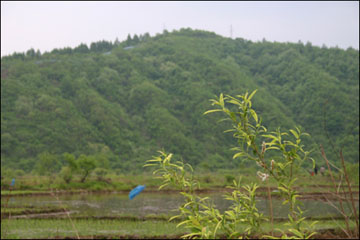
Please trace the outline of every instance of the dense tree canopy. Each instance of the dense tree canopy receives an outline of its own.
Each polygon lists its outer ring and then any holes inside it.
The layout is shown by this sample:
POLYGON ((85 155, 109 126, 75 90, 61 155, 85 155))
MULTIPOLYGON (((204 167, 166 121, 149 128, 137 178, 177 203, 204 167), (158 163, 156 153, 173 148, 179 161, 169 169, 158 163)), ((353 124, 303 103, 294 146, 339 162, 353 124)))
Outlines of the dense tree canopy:
POLYGON ((280 126, 285 129, 298 125, 313 136, 305 143, 314 150, 314 156, 320 161, 318 145, 323 143, 330 159, 335 159, 327 133, 337 148, 342 147, 346 160, 352 162, 359 162, 359 51, 351 48, 344 50, 337 48, 315 47, 310 44, 294 43, 252 42, 240 38, 234 39, 225 38, 210 32, 182 29, 169 33, 159 34, 153 37, 148 34, 130 37, 125 41, 112 43, 104 40, 90 45, 82 44, 74 48, 57 49, 42 54, 32 48, 25 53, 16 53, 1 58, 1 165, 30 171, 43 162, 57 162, 54 171, 59 171, 66 163, 64 153, 72 154, 77 158, 84 154, 90 159, 96 159, 99 168, 113 167, 125 171, 137 169, 161 147, 181 157, 186 162, 212 169, 238 167, 240 162, 232 159, 231 146, 236 145, 230 133, 224 134, 228 126, 224 123, 218 123, 218 116, 203 116, 204 112, 210 108, 209 99, 221 93, 233 95, 258 89, 253 105, 263 119, 263 123, 270 131, 280 126))

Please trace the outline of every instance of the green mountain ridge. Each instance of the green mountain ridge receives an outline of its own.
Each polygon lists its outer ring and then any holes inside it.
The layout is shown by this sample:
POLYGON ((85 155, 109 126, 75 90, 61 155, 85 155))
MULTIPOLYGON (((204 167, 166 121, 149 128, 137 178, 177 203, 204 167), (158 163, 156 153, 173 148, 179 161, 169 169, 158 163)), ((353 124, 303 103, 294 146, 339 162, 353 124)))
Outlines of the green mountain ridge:
POLYGON ((324 48, 314 47, 310 44, 292 43, 251 42, 240 38, 234 39, 225 38, 210 32, 187 29, 152 36, 148 34, 131 37, 119 44, 103 41, 91 44, 89 49, 84 43, 75 48, 54 49, 51 53, 40 54, 31 49, 25 54, 18 53, 1 58, 1 165, 31 171, 36 166, 39 154, 47 152, 57 156, 64 164, 63 153, 86 154, 108 161, 111 168, 123 171, 137 171, 159 149, 163 148, 193 165, 214 170, 221 168, 237 168, 242 160, 233 160, 230 148, 236 144, 230 133, 223 133, 229 126, 225 122, 219 123, 220 115, 203 115, 211 106, 209 100, 222 93, 232 95, 259 89, 253 100, 256 110, 269 130, 274 130, 280 125, 282 130, 300 126, 313 137, 305 141, 309 149, 313 149, 316 160, 321 161, 318 145, 323 144, 328 156, 333 161, 335 157, 324 129, 324 110, 326 114, 326 128, 332 140, 338 148, 342 147, 346 161, 359 162, 359 51, 352 49, 324 48))

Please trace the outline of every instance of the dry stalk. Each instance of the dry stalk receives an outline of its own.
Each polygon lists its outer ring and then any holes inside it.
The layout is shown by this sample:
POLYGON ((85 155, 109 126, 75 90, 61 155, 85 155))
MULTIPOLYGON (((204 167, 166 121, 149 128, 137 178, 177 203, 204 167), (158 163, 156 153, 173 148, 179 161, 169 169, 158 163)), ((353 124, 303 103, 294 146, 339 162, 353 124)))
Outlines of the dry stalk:
MULTIPOLYGON (((326 194, 331 194, 329 195, 335 196, 339 199, 347 200, 347 199, 342 197, 338 194, 339 192, 339 187, 338 190, 336 193, 329 191, 320 193, 322 194, 322 195, 325 199, 326 200, 325 203, 337 210, 344 218, 348 218, 348 216, 342 211, 328 198, 326 194)), ((335 221, 337 220, 332 217, 331 218, 336 225, 346 234, 349 239, 351 239, 352 238, 351 233, 345 229, 339 224, 335 221)), ((314 183, 314 185, 320 188, 320 186, 316 183, 314 183)), ((339 184, 340 186, 340 183, 339 184)))
POLYGON ((341 212, 344 217, 345 215, 345 220, 346 228, 348 233, 345 234, 350 235, 351 235, 351 231, 350 229, 348 216, 345 213, 343 206, 342 199, 339 195, 338 191, 337 190, 336 184, 333 176, 332 171, 330 167, 329 162, 324 151, 324 149, 322 145, 320 143, 321 153, 321 154, 325 161, 329 170, 329 172, 332 182, 334 186, 334 190, 335 190, 337 194, 335 195, 338 196, 340 207, 341 212))
POLYGON ((345 162, 343 157, 342 150, 340 150, 340 156, 344 172, 345 177, 348 187, 351 201, 352 205, 353 213, 355 217, 356 227, 356 232, 355 230, 356 237, 358 237, 359 221, 357 214, 357 213, 354 200, 352 191, 350 182, 348 178, 347 172, 346 171, 345 162))
POLYGON ((80 239, 78 232, 78 231, 75 226, 68 211, 65 208, 60 200, 57 196, 58 195, 54 194, 53 190, 51 190, 51 195, 59 202, 61 207, 67 215, 68 219, 69 219, 76 234, 78 240, 79 239, 80 239))
MULTIPOLYGON (((348 218, 348 216, 341 212, 341 210, 337 207, 323 194, 323 196, 326 200, 328 202, 325 202, 334 208, 342 214, 344 218, 348 218)), ((335 219, 332 218, 332 219, 342 230, 348 237, 348 238, 352 238, 351 234, 352 233, 347 230, 343 229, 340 225, 336 223, 335 219)))
POLYGON ((269 180, 267 180, 267 188, 268 192, 269 204, 270 211, 271 227, 271 235, 273 235, 273 212, 272 201, 270 189, 269 182, 269 180))
MULTIPOLYGON (((11 197, 11 194, 12 188, 10 185, 10 189, 8 198, 7 198, 4 210, 6 211, 8 207, 8 203, 11 197)), ((6 227, 4 231, 4 238, 6 238, 7 232, 8 229, 6 227)), ((9 221, 11 218, 11 211, 9 211, 9 221)))

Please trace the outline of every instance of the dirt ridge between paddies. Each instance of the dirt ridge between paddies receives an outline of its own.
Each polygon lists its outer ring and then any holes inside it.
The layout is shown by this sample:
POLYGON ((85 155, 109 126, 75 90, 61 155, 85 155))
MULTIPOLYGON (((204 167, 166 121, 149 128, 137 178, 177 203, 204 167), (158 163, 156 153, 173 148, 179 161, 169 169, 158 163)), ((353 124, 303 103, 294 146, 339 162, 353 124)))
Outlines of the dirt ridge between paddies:
MULTIPOLYGON (((80 239, 180 239, 183 235, 187 234, 186 232, 182 234, 172 235, 151 235, 145 236, 136 234, 116 235, 95 235, 79 236, 80 239)), ((313 239, 344 239, 347 237, 345 233, 340 230, 342 229, 327 228, 323 228, 325 229, 318 229, 317 232, 313 237, 313 239)), ((73 237, 68 236, 64 237, 65 236, 53 236, 55 237, 51 237, 51 239, 76 239, 76 236, 71 236, 73 237)), ((265 234, 255 234, 251 236, 250 235, 249 239, 260 239, 262 235, 267 235, 265 234)), ((274 236, 279 238, 282 236, 279 234, 274 232, 274 236)), ((221 239, 226 239, 226 237, 224 236, 217 236, 221 239)), ((288 236, 292 236, 291 233, 288 233, 288 236)), ((48 238, 38 238, 41 239, 50 239, 48 238)), ((270 233, 267 234, 270 235, 270 233)))
MULTIPOLYGON (((72 216, 72 220, 114 220, 137 221, 169 221, 170 216, 145 216, 141 217, 133 216, 72 216)), ((42 213, 26 214, 16 214, 11 216, 12 219, 28 218, 29 219, 66 219, 68 214, 78 213, 78 211, 66 211, 68 212, 60 211, 55 212, 42 213)), ((316 221, 339 220, 343 220, 343 217, 339 216, 334 217, 330 216, 328 217, 308 217, 305 219, 316 221)), ((274 220, 276 222, 284 222, 288 221, 288 218, 282 217, 275 217, 274 220)), ((184 219, 177 218, 171 221, 174 222, 179 222, 184 219)), ((1 219, 10 217, 4 215, 4 216, 3 215, 1 219)), ((355 219, 354 215, 349 219, 355 219)))
MULTIPOLYGON (((58 195, 93 194, 128 194, 131 189, 127 190, 83 190, 68 190, 38 191, 31 191, 27 192, 19 191, 20 192, 13 191, 9 194, 1 194, 1 198, 11 197, 34 196, 47 196, 55 194, 58 195)), ((338 199, 333 192, 328 191, 326 192, 313 191, 311 192, 298 192, 300 199, 311 199, 326 200, 326 198, 330 200, 336 200, 338 199)), ((142 194, 153 193, 158 193, 177 194, 181 191, 173 189, 165 189, 159 190, 156 188, 147 188, 142 194)), ((224 187, 219 187, 217 188, 201 189, 194 191, 197 193, 202 193, 231 192, 232 190, 228 188, 224 187)), ((259 187, 256 191, 256 197, 267 197, 267 187, 259 187)), ((270 190, 273 197, 277 198, 281 197, 276 187, 271 187, 270 190)), ((355 192, 353 189, 352 193, 359 197, 359 190, 358 187, 355 192)), ((350 193, 345 191, 338 194, 342 195, 348 194, 350 193)), ((355 198, 355 200, 358 201, 360 197, 355 198)), ((302 187, 298 187, 298 189, 302 189, 302 187)))

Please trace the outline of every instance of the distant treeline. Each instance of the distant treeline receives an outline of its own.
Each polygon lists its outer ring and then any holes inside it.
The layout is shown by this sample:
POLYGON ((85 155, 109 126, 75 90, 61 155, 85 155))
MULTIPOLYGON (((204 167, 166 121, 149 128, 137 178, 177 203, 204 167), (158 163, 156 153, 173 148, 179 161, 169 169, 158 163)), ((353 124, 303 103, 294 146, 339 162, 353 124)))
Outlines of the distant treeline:
POLYGON ((83 154, 101 159, 99 167, 117 168, 123 171, 142 171, 141 165, 163 147, 167 152, 173 152, 177 158, 198 167, 211 170, 242 167, 247 165, 240 159, 233 160, 230 148, 237 144, 230 133, 222 133, 230 126, 225 122, 219 123, 220 115, 204 116, 204 112, 211 108, 209 100, 220 93, 234 95, 258 89, 253 105, 269 130, 293 128, 296 124, 312 136, 305 143, 308 150, 312 149, 314 158, 321 163, 318 144, 324 145, 329 158, 335 160, 335 152, 342 147, 346 161, 355 163, 359 161, 359 51, 351 48, 344 50, 339 48, 315 47, 309 43, 279 43, 266 41, 254 42, 239 38, 235 39, 225 38, 210 32, 187 29, 164 33, 152 37, 148 34, 129 36, 126 41, 101 41, 72 48, 55 49, 44 53, 31 49, 24 53, 17 53, 1 58, 1 166, 29 172, 36 169, 44 156, 53 156, 59 160, 59 168, 67 163, 63 158, 65 152, 77 158, 83 154), (101 163, 108 162, 104 167, 101 163))

